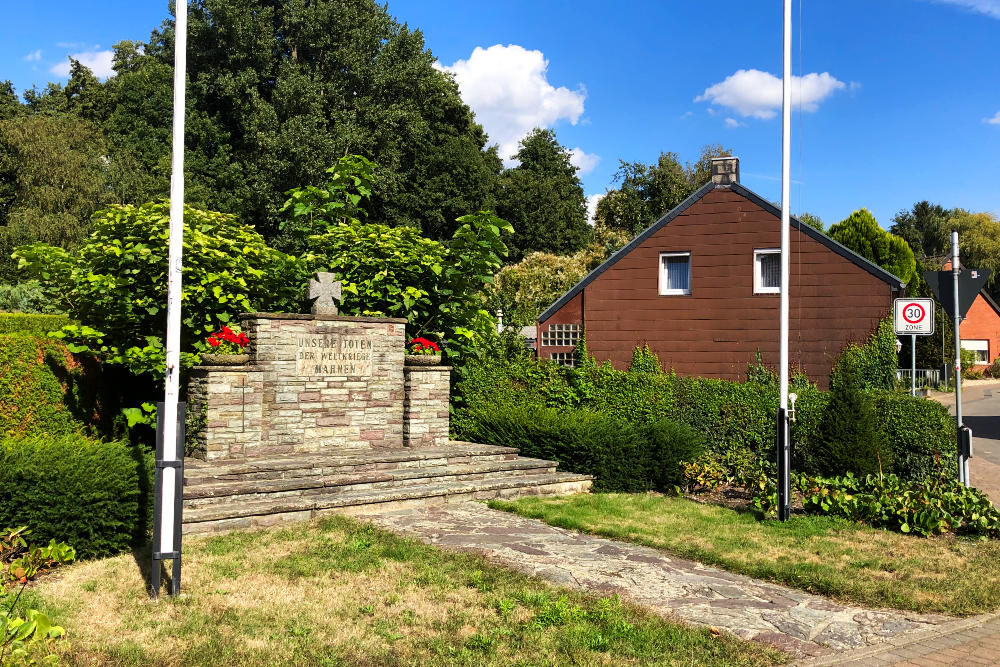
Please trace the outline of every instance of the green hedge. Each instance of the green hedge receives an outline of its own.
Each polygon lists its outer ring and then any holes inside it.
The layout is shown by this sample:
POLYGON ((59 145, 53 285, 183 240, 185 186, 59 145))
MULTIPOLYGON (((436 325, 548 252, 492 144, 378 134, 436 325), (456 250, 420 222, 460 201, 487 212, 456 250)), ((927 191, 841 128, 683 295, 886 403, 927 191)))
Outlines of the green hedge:
MULTIPOLYGON (((578 369, 566 369, 547 362, 540 363, 529 359, 491 359, 469 365, 457 383, 453 427, 459 437, 473 438, 478 415, 510 407, 584 408, 637 426, 666 418, 686 425, 703 436, 710 451, 718 456, 731 470, 774 457, 774 428, 778 397, 778 386, 764 382, 743 382, 679 377, 668 373, 631 373, 589 363, 578 369)), ((921 479, 941 469, 947 476, 955 474, 955 430, 945 408, 936 402, 891 392, 866 392, 878 417, 879 436, 893 452, 891 469, 905 479, 921 479)), ((802 383, 793 389, 798 395, 792 433, 796 469, 812 473, 811 445, 815 438, 815 431, 825 411, 828 393, 802 383)))
POLYGON ((148 454, 123 442, 93 440, 80 435, 63 435, 0 439, 0 527, 28 526, 32 531, 32 542, 46 543, 51 539, 66 542, 75 548, 80 557, 98 557, 118 553, 146 539, 149 532, 152 462, 148 454))
POLYGON ((594 489, 599 491, 638 492, 670 489, 682 479, 681 461, 694 459, 704 451, 704 442, 688 427, 663 420, 640 426, 635 426, 605 414, 575 409, 561 411, 539 406, 507 406, 485 411, 475 416, 469 438, 483 443, 517 447, 522 455, 556 461, 563 470, 595 476, 594 489))
POLYGON ((41 433, 62 434, 81 432, 83 426, 81 410, 84 403, 83 369, 60 341, 28 335, 0 334, 0 437, 41 433))
POLYGON ((33 334, 44 335, 71 323, 70 317, 63 315, 31 314, 17 313, 0 313, 0 334, 33 334))

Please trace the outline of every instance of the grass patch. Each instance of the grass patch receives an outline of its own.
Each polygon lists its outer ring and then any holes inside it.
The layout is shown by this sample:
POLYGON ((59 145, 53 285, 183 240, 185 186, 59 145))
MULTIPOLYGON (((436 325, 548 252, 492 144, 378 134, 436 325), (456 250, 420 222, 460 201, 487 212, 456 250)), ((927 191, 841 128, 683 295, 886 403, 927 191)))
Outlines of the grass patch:
POLYGON ((948 536, 921 538, 872 528, 833 517, 797 516, 784 524, 774 520, 758 520, 754 515, 685 499, 648 494, 589 494, 558 498, 529 497, 512 501, 490 501, 489 506, 542 520, 554 526, 634 542, 733 571, 849 602, 869 606, 964 615, 987 612, 1000 608, 1000 542, 948 536))
POLYGON ((730 636, 713 636, 710 631, 677 624, 613 597, 602 598, 565 590, 489 563, 475 556, 448 552, 343 517, 335 516, 292 527, 185 540, 183 597, 150 602, 134 557, 122 556, 70 566, 32 591, 31 605, 48 612, 67 630, 67 640, 56 643, 63 660, 73 664, 157 665, 476 665, 766 665, 786 662, 786 654, 730 636))

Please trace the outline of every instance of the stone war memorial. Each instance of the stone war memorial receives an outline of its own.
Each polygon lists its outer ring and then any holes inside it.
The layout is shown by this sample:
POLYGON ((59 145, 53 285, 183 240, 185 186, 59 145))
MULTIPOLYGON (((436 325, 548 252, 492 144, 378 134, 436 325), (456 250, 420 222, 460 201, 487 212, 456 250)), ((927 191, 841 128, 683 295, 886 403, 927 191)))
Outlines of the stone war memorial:
POLYGON ((589 476, 557 472, 555 462, 519 457, 515 449, 449 440, 450 367, 439 365, 416 365, 406 353, 405 319, 341 316, 336 310, 341 288, 327 273, 310 282, 309 293, 314 302, 311 314, 246 313, 239 320, 249 339, 247 360, 235 359, 241 365, 204 365, 192 369, 188 392, 189 417, 201 423, 194 436, 195 445, 185 464, 184 533, 199 533, 271 525, 280 521, 306 519, 326 511, 368 511, 454 501, 538 494, 563 494, 587 491, 591 483, 589 476))

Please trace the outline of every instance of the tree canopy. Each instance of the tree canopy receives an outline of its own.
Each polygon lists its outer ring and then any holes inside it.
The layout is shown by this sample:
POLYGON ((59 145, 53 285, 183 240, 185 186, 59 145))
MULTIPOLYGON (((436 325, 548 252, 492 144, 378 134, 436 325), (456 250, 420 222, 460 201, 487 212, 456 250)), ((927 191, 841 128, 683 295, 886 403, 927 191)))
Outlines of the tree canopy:
POLYGON ((570 163, 570 153, 557 140, 554 132, 550 129, 535 128, 520 144, 520 149, 514 157, 520 162, 516 167, 505 170, 500 177, 497 214, 512 224, 516 232, 511 244, 511 258, 517 260, 533 251, 568 254, 579 250, 589 239, 591 231, 587 221, 586 198, 575 166, 570 163))
POLYGON ((888 232, 881 228, 874 217, 865 207, 853 212, 848 218, 830 227, 827 233, 833 239, 896 276, 905 283, 910 283, 915 276, 916 264, 913 252, 905 240, 888 232))
POLYGON ((622 184, 616 189, 609 189, 596 207, 595 221, 610 228, 623 230, 634 236, 675 207, 696 190, 711 179, 711 159, 715 157, 730 156, 733 152, 718 145, 703 147, 698 160, 694 163, 681 164, 678 154, 671 152, 662 152, 655 164, 620 161, 619 168, 614 177, 615 182, 622 184))
MULTIPOLYGON (((190 6, 186 143, 186 200, 194 206, 235 214, 270 239, 277 235, 285 192, 294 186, 323 184, 327 167, 346 154, 357 154, 381 164, 368 209, 372 220, 393 226, 415 226, 432 238, 450 238, 459 226, 455 219, 471 211, 494 207, 495 183, 503 165, 468 106, 462 100, 452 76, 437 69, 420 31, 399 23, 372 0, 197 0, 190 6)), ((20 105, 11 86, 0 87, 0 119, 21 115, 69 115, 90 123, 102 136, 107 148, 104 190, 112 203, 139 204, 168 195, 169 181, 174 27, 168 18, 146 43, 125 41, 114 44, 114 75, 102 84, 83 64, 72 62, 70 82, 27 91, 20 105)))

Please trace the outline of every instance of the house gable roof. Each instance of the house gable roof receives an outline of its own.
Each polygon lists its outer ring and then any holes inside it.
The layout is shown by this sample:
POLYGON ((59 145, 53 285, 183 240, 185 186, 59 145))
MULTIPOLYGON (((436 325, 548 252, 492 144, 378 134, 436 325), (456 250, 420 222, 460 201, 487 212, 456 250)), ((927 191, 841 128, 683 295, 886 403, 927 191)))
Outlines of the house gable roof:
POLYGON ((1000 307, 994 299, 987 293, 985 289, 981 289, 979 296, 982 296, 988 305, 990 305, 997 315, 1000 316, 1000 307))
MULTIPOLYGON (((661 229, 716 188, 729 190, 745 198, 780 219, 782 210, 739 183, 718 186, 710 181, 693 193, 676 207, 644 230, 626 245, 589 273, 579 282, 542 313, 538 318, 539 324, 546 321, 602 274, 661 229)), ((890 285, 894 289, 901 289, 906 286, 900 279, 839 243, 825 234, 802 222, 793 216, 789 219, 791 226, 871 274, 890 285)))

